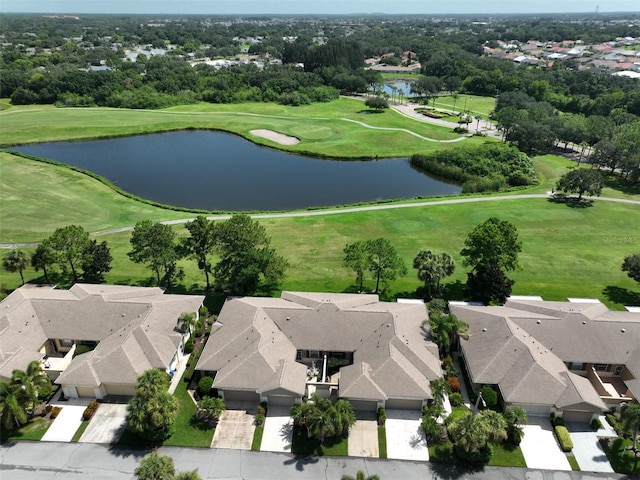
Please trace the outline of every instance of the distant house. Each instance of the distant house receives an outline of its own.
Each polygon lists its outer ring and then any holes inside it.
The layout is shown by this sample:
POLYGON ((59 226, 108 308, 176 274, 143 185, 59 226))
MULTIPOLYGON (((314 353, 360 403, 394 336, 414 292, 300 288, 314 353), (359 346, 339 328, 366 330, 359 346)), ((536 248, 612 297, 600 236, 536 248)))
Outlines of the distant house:
POLYGON ((157 368, 171 372, 183 358, 183 349, 189 333, 177 329, 177 321, 182 312, 197 313, 205 297, 186 295, 165 295, 162 289, 125 286, 76 284, 69 290, 60 290, 47 286, 25 286, 14 291, 0 303, 0 379, 7 380, 14 369, 24 369, 32 360, 41 360, 46 371, 55 383, 60 384, 66 397, 85 397, 102 398, 108 395, 134 395, 136 377, 149 368, 157 368), (90 351, 73 357, 79 346, 90 351))
POLYGON ((357 410, 373 411, 381 407, 419 410, 432 398, 429 382, 442 376, 437 346, 428 339, 421 325, 428 315, 424 303, 380 302, 377 295, 340 294, 300 292, 283 292, 281 298, 246 297, 227 299, 195 369, 214 378, 213 386, 226 401, 267 401, 271 405, 290 406, 313 393, 327 397, 349 399, 357 410))
POLYGON ((532 416, 546 416, 552 413, 569 421, 589 421, 608 408, 617 407, 623 402, 637 401, 640 397, 640 313, 612 311, 597 300, 574 299, 568 302, 552 302, 533 297, 513 297, 503 306, 486 306, 451 304, 451 312, 469 324, 470 339, 460 343, 462 356, 474 390, 488 384, 497 388, 505 406, 513 405, 523 408, 532 416))

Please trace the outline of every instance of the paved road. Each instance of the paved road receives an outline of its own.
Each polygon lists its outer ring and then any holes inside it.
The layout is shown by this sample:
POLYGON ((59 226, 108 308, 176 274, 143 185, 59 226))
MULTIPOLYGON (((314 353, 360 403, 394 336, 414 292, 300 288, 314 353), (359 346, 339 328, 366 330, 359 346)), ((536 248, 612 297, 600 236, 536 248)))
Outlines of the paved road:
MULTIPOLYGON (((405 203, 396 203, 351 207, 282 213, 267 213, 250 215, 254 219, 266 219, 300 217, 320 216, 369 211, 422 207, 452 204, 525 199, 544 198, 549 198, 549 194, 523 194, 519 195, 488 196, 425 201, 405 203)), ((583 197, 588 199, 640 205, 640 200, 625 199, 605 197, 583 197)), ((121 227, 91 233, 91 236, 99 236, 134 230, 134 225, 121 227)), ((38 242, 32 243, 0 243, 0 249, 24 248, 38 246, 38 242)), ((193 217, 167 221, 161 223, 169 225, 183 224, 192 221, 193 217)), ((228 220, 232 215, 225 215, 213 215, 206 217, 211 220, 228 220)))
MULTIPOLYGON (((561 472, 514 468, 486 467, 480 471, 470 472, 427 462, 418 462, 338 457, 297 457, 287 454, 218 449, 197 449, 162 447, 158 451, 173 458, 178 471, 197 469, 202 478, 208 480, 224 479, 231 480, 279 480, 308 479, 337 480, 344 474, 354 475, 359 470, 364 470, 368 475, 377 474, 384 480, 452 480, 456 479, 509 480, 570 480, 621 479, 639 478, 621 475, 578 472, 561 472)), ((126 449, 95 444, 85 444, 30 442, 18 442, 0 447, 0 479, 5 480, 28 480, 80 479, 131 480, 133 471, 148 450, 136 449, 126 449)))

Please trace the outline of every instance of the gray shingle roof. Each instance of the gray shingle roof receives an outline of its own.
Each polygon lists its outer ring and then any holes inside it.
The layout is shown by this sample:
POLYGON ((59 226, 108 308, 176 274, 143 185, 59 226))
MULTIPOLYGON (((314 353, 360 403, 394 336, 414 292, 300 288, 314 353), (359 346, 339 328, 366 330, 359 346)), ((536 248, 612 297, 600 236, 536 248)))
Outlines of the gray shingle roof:
MULTIPOLYGON (((624 364, 637 379, 640 375, 640 315, 629 312, 613 312, 600 302, 554 302, 525 299, 509 300, 503 307, 452 305, 452 312, 470 325, 471 339, 461 343, 474 383, 498 384, 505 399, 510 402, 553 404, 559 407, 581 404, 589 406, 596 411, 604 406, 589 380, 568 371, 565 362, 624 364)), ((626 382, 636 397, 634 382, 626 382)))
POLYGON ((354 352, 354 365, 341 369, 340 395, 361 399, 397 397, 426 399, 431 397, 429 382, 441 375, 436 345, 426 339, 420 324, 428 317, 425 305, 380 302, 377 295, 366 295, 296 292, 283 292, 281 298, 246 297, 229 299, 224 305, 196 368, 207 371, 217 371, 213 387, 255 391, 259 393, 280 388, 299 393, 303 393, 306 380, 306 366, 294 362, 297 350, 312 350, 354 352), (283 361, 291 367, 283 370, 283 361))
POLYGON ((177 319, 182 312, 196 312, 204 300, 204 296, 178 295, 165 295, 162 289, 126 286, 76 284, 69 291, 40 288, 22 288, 15 291, 0 303, 0 377, 6 378, 14 368, 25 368, 28 362, 42 358, 41 348, 48 339, 92 340, 99 342, 94 351, 76 357, 71 364, 57 379, 57 383, 88 386, 98 386, 103 383, 134 384, 137 376, 150 367, 167 368, 181 341, 181 334, 175 330, 177 319))

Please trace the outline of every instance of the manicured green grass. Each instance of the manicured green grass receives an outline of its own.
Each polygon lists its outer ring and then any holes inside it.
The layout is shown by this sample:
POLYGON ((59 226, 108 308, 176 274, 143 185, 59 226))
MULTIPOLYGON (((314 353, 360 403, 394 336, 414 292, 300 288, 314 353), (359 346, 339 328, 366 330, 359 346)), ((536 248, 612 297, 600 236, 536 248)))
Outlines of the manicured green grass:
POLYGON ((578 463, 577 460, 574 455, 567 454, 567 458, 572 469, 572 471, 580 471, 580 468, 578 463))
POLYGON ((264 426, 256 426, 252 442, 251 450, 254 451, 260 451, 261 444, 264 430, 264 426))
POLYGON ((526 467, 526 463, 521 450, 520 447, 508 447, 502 444, 493 445, 493 454, 489 462, 489 466, 516 467, 526 467))
POLYGON ((215 432, 215 428, 211 428, 203 425, 195 420, 195 415, 196 407, 187 391, 188 382, 180 381, 174 394, 179 403, 179 410, 174 424, 175 433, 162 443, 166 446, 198 447, 209 448, 215 432))
POLYGON ((443 463, 450 464, 456 462, 453 452, 453 443, 447 440, 440 444, 433 444, 428 446, 429 456, 429 461, 436 463, 443 463))
POLYGON ((640 473, 640 457, 636 457, 631 451, 625 449, 633 444, 630 439, 625 439, 618 437, 610 443, 608 442, 602 442, 607 457, 614 471, 625 474, 636 474, 640 473))
POLYGON ((78 428, 71 440, 71 442, 78 442, 79 440, 82 436, 88 426, 90 422, 89 420, 84 420, 78 428))
POLYGON ((292 453, 300 455, 336 456, 348 456, 348 438, 339 436, 327 439, 323 445, 316 438, 308 438, 305 431, 294 432, 292 440, 292 453))
MULTIPOLYGON (((516 199, 511 200, 347 213, 336 215, 261 220, 272 240, 272 246, 291 263, 281 289, 309 291, 351 291, 354 287, 354 274, 342 265, 343 249, 346 244, 359 240, 381 237, 388 238, 409 266, 420 249, 447 252, 453 256, 457 268, 453 276, 445 282, 448 298, 460 299, 464 297, 463 285, 466 280, 466 271, 459 253, 469 232, 478 224, 493 216, 513 222, 518 229, 523 248, 520 258, 521 269, 509 275, 515 280, 513 294, 539 295, 548 300, 563 300, 569 297, 598 298, 614 309, 633 303, 640 294, 640 287, 620 270, 624 256, 634 252, 638 241, 637 226, 640 222, 640 208, 636 205, 597 201, 590 208, 575 208, 550 202, 546 199, 516 199)), ((130 232, 124 232, 100 237, 108 242, 113 256, 112 271, 106 275, 106 283, 146 284, 152 273, 143 265, 133 263, 128 257, 130 232)), ((421 284, 411 268, 407 276, 396 279, 392 284, 387 297, 411 296, 421 284)), ((182 290, 202 289, 205 280, 194 262, 184 260, 179 263, 186 269, 182 290)), ((19 285, 19 275, 0 271, 0 283, 12 289, 19 285)), ((25 279, 37 278, 41 276, 30 268, 25 273, 25 279)), ((367 278, 364 288, 374 288, 373 279, 367 278)), ((181 236, 185 234, 185 227, 177 227, 181 236)), ((32 241, 43 237, 33 235, 32 241)))
MULTIPOLYGON (((38 108, 14 108, 0 112, 3 131, 2 145, 121 136, 191 128, 224 130, 241 135, 259 144, 278 147, 284 150, 338 158, 370 158, 408 156, 422 151, 450 147, 459 143, 440 143, 424 140, 404 131, 379 129, 404 129, 434 140, 449 140, 459 138, 451 129, 413 120, 391 110, 375 115, 368 114, 362 100, 341 98, 332 102, 296 107, 284 106, 271 103, 252 103, 215 105, 204 103, 161 110, 135 110, 100 108, 59 109, 49 106, 38 108), (297 145, 284 146, 251 134, 250 130, 266 128, 296 137, 301 141, 297 145)), ((486 141, 486 139, 470 138, 460 142, 467 145, 486 141)))
POLYGON ((452 407, 452 412, 447 418, 447 424, 450 424, 458 420, 463 417, 472 413, 472 411, 467 407, 463 405, 457 406, 452 407))
POLYGON ((0 440, 4 441, 9 440, 23 440, 40 441, 50 426, 53 421, 38 417, 37 417, 30 420, 29 422, 18 429, 8 431, 4 428, 0 428, 0 440))
MULTIPOLYGON (((488 96, 481 96, 462 94, 458 94, 458 97, 455 102, 455 112, 462 112, 466 108, 472 116, 480 113, 485 118, 495 109, 495 98, 488 96)), ((436 107, 440 107, 453 108, 454 99, 451 95, 437 97, 435 103, 436 107)))
POLYGON ((387 459, 387 449, 386 432, 386 428, 383 426, 378 426, 378 440, 379 454, 379 458, 383 459, 387 459))
POLYGON ((89 231, 95 231, 122 226, 132 225, 141 219, 150 219, 155 221, 189 217, 188 213, 163 209, 132 200, 117 194, 109 187, 86 175, 68 168, 51 165, 0 152, 0 190, 3 198, 0 207, 2 218, 0 226, 0 241, 7 242, 38 241, 52 233, 57 227, 72 224, 80 225, 89 231))

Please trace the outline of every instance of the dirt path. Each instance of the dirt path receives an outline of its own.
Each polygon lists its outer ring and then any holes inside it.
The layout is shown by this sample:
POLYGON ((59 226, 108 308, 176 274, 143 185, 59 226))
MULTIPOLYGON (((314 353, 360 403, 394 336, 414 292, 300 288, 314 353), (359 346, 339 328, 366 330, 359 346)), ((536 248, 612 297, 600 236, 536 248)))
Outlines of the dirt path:
MULTIPOLYGON (((531 194, 461 198, 403 203, 398 203, 352 207, 281 213, 266 213, 249 215, 254 219, 267 219, 324 216, 358 212, 409 208, 424 207, 453 204, 526 199, 549 198, 550 194, 531 194)), ((640 200, 625 199, 606 197, 583 197, 588 199, 636 205, 640 205, 640 200)), ((93 237, 118 233, 133 230, 134 226, 121 227, 93 232, 89 235, 93 237)), ((0 243, 0 249, 28 248, 37 246, 39 242, 31 243, 0 243)), ((194 217, 160 222, 167 225, 178 225, 193 221, 194 217)), ((226 220, 230 218, 231 214, 206 216, 211 220, 226 220)))

